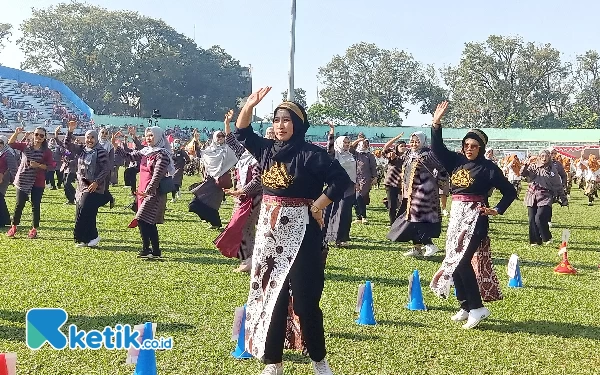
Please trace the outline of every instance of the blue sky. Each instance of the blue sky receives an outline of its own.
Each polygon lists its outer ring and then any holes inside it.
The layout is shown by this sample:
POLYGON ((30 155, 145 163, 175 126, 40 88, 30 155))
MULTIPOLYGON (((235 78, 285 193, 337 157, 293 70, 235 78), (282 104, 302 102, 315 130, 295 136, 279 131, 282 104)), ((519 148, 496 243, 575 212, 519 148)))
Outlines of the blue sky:
MULTIPOLYGON (((520 35, 526 41, 551 44, 563 53, 563 60, 573 61, 576 55, 591 49, 600 50, 600 23, 596 17, 600 12, 600 1, 519 0, 489 1, 458 0, 447 2, 435 0, 421 1, 374 0, 297 0, 296 49, 296 86, 306 89, 309 105, 317 100, 318 68, 328 63, 334 55, 343 53, 351 45, 362 41, 374 43, 381 47, 402 49, 410 53, 420 62, 439 66, 458 64, 465 41, 483 41, 491 34, 511 36, 520 35)), ((160 18, 179 32, 193 38, 195 24, 195 39, 200 46, 206 48, 218 44, 244 65, 252 65, 254 88, 270 84, 274 89, 258 108, 259 116, 268 113, 281 99, 281 92, 287 88, 290 35, 290 0, 170 0, 89 0, 88 3, 113 10, 129 9, 154 18, 160 18)), ((7 22, 17 26, 31 15, 31 7, 42 8, 61 2, 54 0, 17 0, 4 3, 0 12, 0 22, 7 22)), ((18 68, 23 56, 13 43, 0 52, 0 64, 18 68)), ((403 125, 418 125, 430 118, 419 114, 415 107, 403 125)))

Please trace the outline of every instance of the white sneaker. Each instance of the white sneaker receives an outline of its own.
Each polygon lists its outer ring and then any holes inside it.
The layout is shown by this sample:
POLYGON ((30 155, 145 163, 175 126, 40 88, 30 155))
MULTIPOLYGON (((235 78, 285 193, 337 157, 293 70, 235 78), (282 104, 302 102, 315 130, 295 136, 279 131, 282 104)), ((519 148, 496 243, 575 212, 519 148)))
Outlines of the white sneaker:
POLYGON ((264 369, 260 374, 261 375, 283 375, 283 366, 280 362, 280 364, 270 364, 266 365, 264 369))
POLYGON ((78 248, 81 247, 86 247, 89 245, 85 243, 78 243, 74 246, 78 248))
POLYGON ((484 319, 490 316, 492 314, 491 313, 487 308, 484 307, 476 309, 470 311, 469 314, 467 321, 462 327, 462 328, 466 329, 470 329, 475 327, 484 319))
POLYGON ((448 216, 448 211, 444 209, 442 212, 443 217, 444 216, 448 216))
POLYGON ((425 245, 425 248, 424 257, 427 257, 432 256, 439 251, 439 250, 436 245, 432 244, 427 244, 429 245, 425 245))
POLYGON ((451 318, 451 320, 456 322, 468 320, 469 314, 466 310, 462 309, 460 309, 457 314, 453 315, 451 318))
POLYGON ((415 257, 423 255, 422 248, 413 247, 412 249, 404 253, 404 256, 409 257, 415 257))
POLYGON ((315 375, 333 375, 333 374, 326 359, 324 357, 324 359, 318 362, 316 362, 312 361, 313 368, 315 375))
POLYGON ((553 224, 551 223, 553 222, 548 222, 549 229, 550 228, 551 228, 553 224))
POLYGON ((100 241, 100 237, 98 235, 98 237, 90 241, 87 245, 87 246, 92 247, 96 247, 100 241))

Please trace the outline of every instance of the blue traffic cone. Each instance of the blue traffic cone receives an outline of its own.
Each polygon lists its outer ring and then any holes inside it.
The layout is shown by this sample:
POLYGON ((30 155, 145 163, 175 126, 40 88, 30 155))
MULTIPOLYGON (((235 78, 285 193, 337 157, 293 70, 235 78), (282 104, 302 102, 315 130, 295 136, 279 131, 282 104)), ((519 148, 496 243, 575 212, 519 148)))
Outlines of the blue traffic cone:
POLYGON ((359 318, 355 321, 360 325, 376 325, 376 321, 374 317, 374 310, 372 290, 372 286, 370 281, 366 281, 363 296, 359 318))
POLYGON ((239 359, 247 359, 252 358, 252 355, 245 350, 245 332, 246 310, 246 305, 244 305, 244 311, 241 325, 240 332, 238 336, 237 344, 235 350, 231 354, 234 358, 239 359))
MULTIPOLYGON (((155 350, 153 349, 146 349, 140 348, 139 355, 137 361, 136 367, 133 375, 157 375, 157 368, 155 350)), ((146 322, 144 325, 144 330, 142 338, 142 342, 153 339, 153 327, 151 322, 146 322)))
POLYGON ((424 303, 422 294, 422 290, 418 270, 414 270, 412 277, 409 283, 409 302, 406 307, 410 310, 421 311, 426 311, 427 309, 424 303))
POLYGON ((521 275, 519 262, 517 262, 514 277, 511 277, 509 280, 508 286, 512 288, 522 288, 523 284, 521 275))

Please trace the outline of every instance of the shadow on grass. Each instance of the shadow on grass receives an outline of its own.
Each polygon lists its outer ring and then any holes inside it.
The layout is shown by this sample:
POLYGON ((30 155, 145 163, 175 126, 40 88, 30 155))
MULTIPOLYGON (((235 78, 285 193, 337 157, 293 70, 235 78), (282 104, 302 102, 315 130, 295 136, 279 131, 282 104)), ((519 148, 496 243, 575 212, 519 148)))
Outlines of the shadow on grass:
POLYGON ((547 321, 540 321, 532 320, 521 322, 515 322, 503 320, 489 320, 489 322, 499 323, 499 325, 492 325, 486 324, 480 325, 481 329, 505 333, 526 333, 538 335, 553 336, 568 338, 583 338, 596 340, 600 341, 600 327, 586 326, 585 325, 547 321))
POLYGON ((201 257, 182 257, 178 258, 165 258, 166 261, 176 262, 191 263, 195 264, 216 265, 239 265, 239 260, 235 259, 223 258, 201 257))
POLYGON ((399 328, 410 327, 416 328, 429 327, 426 325, 418 322, 406 321, 402 321, 382 320, 378 320, 377 322, 379 325, 393 327, 399 328))
POLYGON ((283 355, 283 361, 286 362, 290 362, 298 364, 307 364, 311 363, 311 361, 309 357, 304 355, 298 351, 286 350, 283 355))
MULTIPOLYGON (((198 327, 189 324, 174 322, 161 322, 161 316, 150 314, 124 314, 119 313, 112 315, 87 316, 81 315, 69 315, 66 325, 75 324, 81 330, 101 330, 107 326, 113 327, 118 324, 124 324, 135 325, 150 321, 158 324, 157 329, 160 333, 171 332, 180 332, 195 329, 198 327)), ((4 339, 14 341, 25 341, 26 332, 25 328, 6 326, 0 326, 0 339, 4 339)), ((25 325, 26 321, 26 313, 18 311, 0 310, 0 319, 6 320, 25 325)))
MULTIPOLYGON (((542 267, 552 269, 552 270, 558 265, 559 261, 558 258, 556 262, 534 261, 520 260, 521 264, 521 267, 542 267)), ((573 264, 572 260, 570 260, 572 265, 577 269, 581 270, 592 271, 597 271, 598 268, 594 266, 573 264)))
POLYGON ((380 340, 382 336, 374 335, 367 335, 358 333, 342 332, 334 332, 329 334, 329 336, 336 338, 349 340, 356 341, 371 341, 380 340))
POLYGON ((404 287, 408 285, 408 279, 396 279, 380 277, 375 276, 373 277, 365 278, 364 276, 346 275, 326 272, 325 276, 325 280, 346 282, 355 283, 362 283, 366 280, 370 280, 373 284, 380 284, 390 286, 395 286, 404 287))

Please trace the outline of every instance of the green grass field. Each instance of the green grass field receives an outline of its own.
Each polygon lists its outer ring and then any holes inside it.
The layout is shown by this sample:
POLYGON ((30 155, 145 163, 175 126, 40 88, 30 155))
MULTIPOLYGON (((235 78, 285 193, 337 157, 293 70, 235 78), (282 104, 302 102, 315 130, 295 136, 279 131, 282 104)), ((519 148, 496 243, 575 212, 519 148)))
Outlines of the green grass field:
MULTIPOLYGON (((574 189, 570 208, 555 207, 552 232, 557 242, 553 245, 530 248, 527 238, 527 212, 521 201, 516 201, 504 216, 491 219, 492 252, 505 300, 487 304, 493 314, 475 330, 465 330, 448 318, 458 310, 455 299, 440 300, 430 292, 428 285, 442 258, 408 259, 402 256, 408 245, 387 242, 387 214, 381 203, 385 191, 376 189, 373 194, 369 225, 358 224, 352 227, 353 244, 347 249, 331 249, 327 264, 325 289, 322 300, 329 361, 335 374, 600 374, 600 271, 599 206, 588 207, 582 193, 574 189), (354 312, 358 284, 366 280, 373 281, 377 326, 358 326, 354 312), (581 272, 576 276, 560 276, 552 272, 558 262, 557 247, 563 227, 571 230, 570 261, 581 272), (414 269, 420 270, 427 312, 417 312, 406 310, 408 278, 414 269), (513 252, 521 257, 524 289, 508 289, 506 263, 513 252)), ((179 202, 169 205, 166 223, 159 228, 165 262, 150 262, 135 258, 141 243, 137 229, 126 228, 133 213, 123 207, 130 202, 125 188, 111 188, 118 205, 111 211, 103 207, 99 214, 99 229, 102 240, 98 249, 75 248, 72 239, 74 207, 62 205, 65 200, 61 190, 45 190, 39 239, 26 239, 31 218, 30 205, 26 208, 17 240, 0 235, 0 253, 3 291, 0 295, 0 351, 18 353, 18 374, 45 375, 132 374, 135 366, 125 365, 126 351, 105 350, 53 350, 47 345, 37 351, 29 350, 25 343, 25 313, 33 307, 58 307, 67 309, 70 323, 87 330, 122 324, 138 324, 149 320, 158 323, 157 336, 174 337, 174 350, 157 352, 158 373, 168 375, 215 374, 259 374, 263 366, 256 360, 238 361, 229 356, 235 345, 230 339, 234 308, 245 304, 249 276, 232 272, 239 262, 222 257, 211 243, 218 232, 210 230, 186 209, 191 196, 186 190, 179 202)), ((312 375, 309 359, 296 352, 285 352, 285 374, 312 375)), ((221 211, 224 222, 229 219, 232 204, 230 199, 221 211)), ((10 210, 14 209, 14 191, 11 187, 7 198, 10 210)), ((443 249, 444 237, 434 242, 443 249)), ((185 187, 195 181, 186 176, 185 187)))

